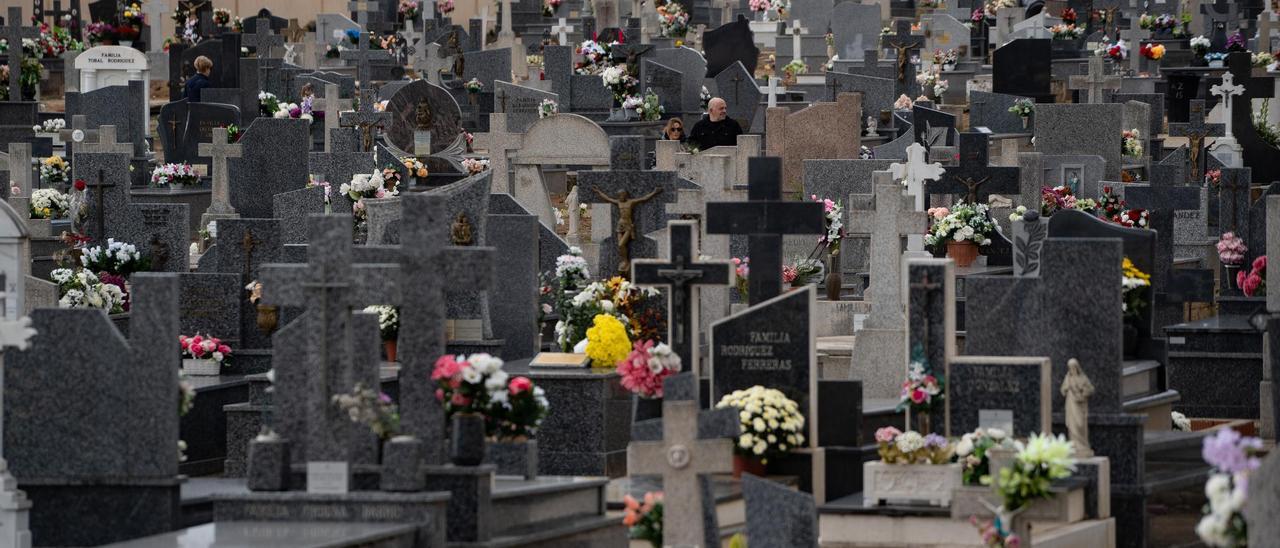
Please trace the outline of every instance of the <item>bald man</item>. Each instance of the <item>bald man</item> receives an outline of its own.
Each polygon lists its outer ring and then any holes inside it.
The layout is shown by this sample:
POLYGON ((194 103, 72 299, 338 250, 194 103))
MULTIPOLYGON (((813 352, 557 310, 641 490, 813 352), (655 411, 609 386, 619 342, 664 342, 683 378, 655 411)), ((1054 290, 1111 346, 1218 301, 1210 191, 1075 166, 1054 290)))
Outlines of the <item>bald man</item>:
POLYGON ((737 122, 727 116, 727 104, 723 99, 717 97, 710 100, 708 104, 708 115, 697 122, 694 126, 688 138, 688 142, 692 143, 700 150, 706 150, 716 146, 735 146, 737 142, 737 136, 743 134, 743 130, 737 122))

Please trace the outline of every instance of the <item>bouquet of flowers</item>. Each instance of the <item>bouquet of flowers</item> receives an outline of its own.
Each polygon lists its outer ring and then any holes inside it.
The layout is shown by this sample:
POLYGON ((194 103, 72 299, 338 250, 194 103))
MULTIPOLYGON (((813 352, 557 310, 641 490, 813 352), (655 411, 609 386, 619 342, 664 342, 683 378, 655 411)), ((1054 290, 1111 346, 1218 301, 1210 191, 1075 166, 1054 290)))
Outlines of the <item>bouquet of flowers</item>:
POLYGON ((745 302, 748 300, 748 291, 749 261, 749 257, 733 257, 732 260, 735 270, 735 286, 742 301, 745 302))
POLYGON ((603 368, 612 367, 628 357, 631 345, 626 326, 615 316, 603 313, 595 316, 592 322, 592 326, 586 330, 586 344, 584 351, 590 359, 593 367, 603 368))
POLYGON ((1138 208, 1124 210, 1111 218, 1112 223, 1113 222, 1129 228, 1147 228, 1149 223, 1149 213, 1147 210, 1138 208))
POLYGON ((735 446, 735 452, 749 458, 759 458, 766 464, 770 458, 779 458, 805 443, 805 419, 796 402, 787 398, 781 391, 757 385, 744 390, 738 390, 724 396, 716 405, 717 410, 730 407, 738 409, 742 432, 735 446))
POLYGON ((623 387, 643 398, 661 398, 663 394, 663 379, 680 371, 682 360, 666 343, 656 343, 651 340, 636 340, 628 357, 618 363, 617 370, 621 378, 621 383, 623 387))
POLYGON ((1118 197, 1111 186, 1104 186, 1102 194, 1098 202, 1098 207, 1104 219, 1111 219, 1119 215, 1126 208, 1126 202, 1118 197))
POLYGON ((543 390, 524 376, 510 377, 503 369, 503 360, 480 352, 469 356, 459 355, 446 355, 439 358, 434 366, 431 377, 437 384, 436 399, 443 403, 447 416, 457 413, 478 413, 485 416, 487 433, 507 439, 533 435, 549 407, 543 390))
POLYGON ((490 163, 488 159, 484 158, 464 158, 461 163, 463 168, 466 170, 469 176, 476 175, 490 168, 490 163))
POLYGON ((280 111, 280 102, 276 95, 272 93, 264 91, 261 91, 258 96, 259 100, 260 112, 261 116, 274 117, 276 112, 280 111))
POLYGON ((824 213, 826 228, 826 233, 819 238, 818 245, 829 249, 832 256, 839 255, 841 241, 845 235, 843 224, 843 207, 840 202, 818 197, 814 194, 809 198, 815 202, 822 203, 824 207, 824 213))
POLYGON ((539 118, 547 118, 554 114, 558 113, 558 104, 555 100, 549 99, 543 99, 539 105, 539 118))
POLYGON ((1226 53, 1208 53, 1203 56, 1207 62, 1211 63, 1215 62, 1224 62, 1227 56, 1226 53))
POLYGON ((610 51, 613 44, 605 44, 592 40, 585 40, 576 48, 576 53, 583 57, 583 61, 577 63, 575 70, 576 74, 593 75, 598 74, 610 65, 610 51))
POLYGON ((174 186, 175 188, 194 185, 198 182, 198 176, 192 165, 185 163, 167 163, 154 168, 151 177, 151 184, 154 186, 174 186))
POLYGON ((1275 63, 1276 61, 1275 57, 1270 53, 1266 52, 1260 52, 1251 54, 1251 66, 1259 68, 1266 68, 1275 63))
POLYGON ((998 9, 1018 7, 1018 0, 985 0, 983 7, 983 10, 986 18, 995 19, 998 9))
POLYGON ((773 4, 771 0, 750 0, 749 5, 750 10, 754 12, 763 12, 768 10, 772 8, 773 4))
POLYGON ((1206 544, 1216 547, 1235 547, 1247 545, 1247 524, 1242 512, 1248 497, 1248 480, 1251 473, 1259 468, 1261 462, 1258 456, 1263 446, 1262 441, 1254 437, 1246 437, 1234 430, 1228 428, 1204 439, 1202 453, 1205 462, 1211 465, 1212 470, 1204 488, 1208 501, 1203 510, 1203 517, 1195 528, 1196 533, 1206 544))
POLYGON ((663 493, 646 492, 643 498, 643 505, 629 494, 624 495, 624 516, 623 525, 629 528, 628 533, 631 540, 647 541, 655 548, 663 546, 663 493))
POLYGON ((455 8, 455 4, 454 0, 440 0, 437 4, 437 8, 441 15, 446 15, 452 12, 455 8))
POLYGON ((905 432, 891 426, 881 428, 876 431, 875 436, 881 461, 886 464, 945 464, 951 461, 952 448, 945 437, 931 433, 925 435, 909 430, 905 432))
POLYGON ((782 274, 783 282, 793 287, 801 287, 810 283, 817 283, 817 279, 821 274, 823 269, 821 263, 815 259, 806 258, 804 259, 796 259, 793 263, 782 266, 782 274))
POLYGON ((1015 441, 1018 452, 1012 464, 1000 470, 998 477, 986 476, 982 478, 982 484, 988 485, 994 482, 1003 501, 1002 505, 1005 511, 1015 511, 1040 498, 1047 498, 1051 495, 1050 490, 1051 483, 1055 480, 1066 478, 1075 470, 1074 445, 1061 435, 1055 436, 1039 434, 1032 434, 1025 444, 1015 441))
POLYGON ((1238 52, 1247 51, 1247 41, 1242 31, 1237 31, 1229 36, 1226 43, 1227 52, 1238 52))
POLYGON ((125 297, 121 286, 103 282, 89 270, 79 269, 60 268, 51 271, 51 278, 59 287, 59 306, 65 308, 94 308, 103 310, 111 314, 124 312, 125 297))
POLYGON ((656 8, 661 36, 678 39, 682 39, 687 35, 688 29, 689 15, 683 8, 681 4, 674 2, 669 2, 656 8))
POLYGON ((954 48, 948 49, 936 49, 933 55, 934 63, 943 65, 956 64, 959 58, 959 50, 954 48))
POLYGON ((709 91, 705 86, 702 86, 699 96, 700 106, 702 111, 706 112, 708 107, 709 101, 713 98, 709 91))
POLYGON ((895 101, 893 106, 894 110, 911 110, 913 107, 913 102, 907 95, 903 94, 895 101))
POLYGON ((107 273, 126 277, 132 273, 148 270, 150 266, 148 261, 137 249, 134 245, 108 238, 106 247, 100 246, 91 247, 83 250, 80 259, 82 266, 89 271, 97 273, 107 273))
POLYGON ((639 104, 632 107, 643 121, 654 121, 659 120, 665 111, 664 107, 660 104, 660 99, 658 95, 650 89, 646 89, 643 98, 639 100, 639 104))
POLYGON ((40 163, 39 174, 43 186, 50 186, 59 185, 67 183, 70 171, 70 164, 60 156, 51 156, 46 158, 40 163))
POLYGON ((213 22, 218 26, 227 26, 231 20, 231 14, 229 10, 222 8, 215 8, 213 12, 213 22))
POLYGON ((1072 8, 1065 8, 1060 16, 1064 23, 1071 24, 1075 24, 1078 18, 1076 10, 1072 8))
POLYGON ((634 87, 638 84, 638 80, 629 74, 625 65, 607 67, 600 73, 603 85, 611 91, 615 100, 621 102, 625 100, 628 96, 633 95, 634 87))
POLYGON ((1191 421, 1182 413, 1174 411, 1171 414, 1171 419, 1174 430, 1190 432, 1192 429, 1191 421))
POLYGON ((1232 232, 1228 232, 1221 235, 1219 242, 1217 242, 1216 247, 1220 260, 1223 265, 1239 265, 1243 263, 1248 249, 1243 240, 1232 232))
MULTIPOLYGON (((939 101, 949 88, 947 80, 941 78, 937 70, 927 71, 920 71, 916 77, 917 82, 926 93, 931 93, 939 101)), ((894 107, 897 108, 897 103, 894 107)))
POLYGON ((387 305, 372 305, 363 309, 364 312, 378 315, 378 322, 380 334, 383 341, 395 341, 398 337, 399 324, 398 307, 387 305))
POLYGON ((1211 46, 1211 41, 1202 35, 1190 39, 1190 46, 1195 55, 1203 55, 1208 52, 1208 51, 1211 46))
POLYGON ((469 93, 473 94, 477 94, 482 91, 484 86, 482 82, 475 78, 473 78, 465 83, 464 84, 464 89, 469 93))
POLYGON ((195 336, 189 337, 181 334, 178 339, 181 349, 182 358, 199 360, 208 359, 223 365, 232 352, 231 348, 219 339, 208 335, 203 336, 197 333, 195 336))
POLYGON ((402 163, 411 176, 421 179, 425 178, 429 175, 429 171, 425 164, 415 157, 410 156, 402 159, 402 163))
MULTIPOLYGON (((588 345, 588 329, 597 323, 597 317, 602 314, 614 316, 636 340, 660 339, 657 322, 641 322, 641 308, 647 298, 658 294, 655 288, 639 288, 622 277, 614 277, 604 282, 593 282, 583 287, 567 301, 565 308, 560 311, 561 318, 555 327, 557 341, 564 351, 585 352, 588 345)), ((628 339, 625 348, 615 351, 615 355, 621 353, 620 360, 629 352, 631 345, 628 339)), ((612 367, 615 362, 599 365, 603 367, 612 367)))
POLYGON ((66 217, 70 207, 69 196, 51 188, 41 188, 33 191, 29 202, 30 218, 35 219, 54 219, 66 217))
POLYGON ((1104 56, 1116 61, 1121 61, 1128 58, 1129 46, 1122 40, 1119 40, 1113 44, 1108 41, 1104 41, 1099 48, 1094 53, 1099 56, 1104 56))
POLYGON ((103 22, 90 22, 85 29, 85 38, 91 45, 97 45, 106 40, 114 38, 115 29, 111 24, 103 22))
POLYGON ((1070 187, 1064 185, 1053 187, 1042 187, 1041 215, 1048 216, 1059 210, 1075 209, 1091 213, 1098 207, 1097 202, 1092 199, 1077 199, 1073 194, 1070 187))
POLYGON ((1166 49, 1164 45, 1157 43, 1148 43, 1140 46, 1140 54, 1145 58, 1158 61, 1165 55, 1166 49))
POLYGON ((416 19, 420 13, 420 6, 418 1, 414 0, 400 0, 398 6, 398 15, 403 20, 409 20, 416 19))
POLYGON ((1140 158, 1143 153, 1143 147, 1140 138, 1140 130, 1136 128, 1122 131, 1122 153, 1126 156, 1133 158, 1140 158))
POLYGON ((1246 296, 1251 297, 1265 294, 1266 286, 1265 278, 1266 272, 1267 257, 1263 255, 1256 258, 1251 265, 1252 269, 1247 274, 1243 269, 1237 273, 1237 284, 1246 296))
POLYGON ((1122 309, 1125 318, 1136 318, 1140 317, 1147 304, 1147 293, 1145 289, 1151 285, 1150 275, 1139 270, 1128 257, 1124 257, 1122 265, 1122 278, 1123 298, 1122 309))
POLYGON ((955 462, 963 463, 963 484, 968 485, 979 485, 981 477, 989 475, 989 467, 990 461, 987 451, 993 448, 1015 449, 1014 441, 1009 439, 1003 430, 994 428, 978 428, 974 432, 964 434, 955 445, 955 462))
POLYGON ((65 128, 65 119, 61 118, 54 118, 52 119, 44 120, 41 124, 33 126, 33 131, 39 133, 55 133, 65 128))
POLYGON ((1162 14, 1155 16, 1148 14, 1142 14, 1139 20, 1140 28, 1157 32, 1168 31, 1173 29, 1178 26, 1178 20, 1171 15, 1167 14, 1162 14))
POLYGON ((908 366, 906 379, 903 381, 897 411, 904 411, 908 410, 913 414, 928 414, 944 400, 944 379, 934 375, 928 362, 924 357, 922 348, 917 346, 913 351, 912 359, 908 366))
POLYGON ((794 78, 798 75, 807 73, 808 67, 804 61, 800 59, 795 59, 783 66, 783 71, 787 76, 789 78, 794 78))
POLYGON ((367 387, 362 382, 356 384, 350 393, 333 395, 331 400, 352 422, 365 425, 383 441, 390 439, 400 432, 400 418, 397 407, 386 393, 379 392, 367 387))
POLYGON ((1049 29, 1054 39, 1069 40, 1073 40, 1078 39, 1081 35, 1083 31, 1074 24, 1066 23, 1052 25, 1049 29))
POLYGON ((933 226, 925 237, 925 245, 934 246, 943 245, 949 241, 972 241, 981 246, 991 245, 990 235, 996 232, 995 224, 988 218, 989 207, 984 204, 971 205, 961 201, 949 210, 945 208, 937 208, 931 215, 935 220, 933 226))
POLYGON ((272 117, 278 119, 302 119, 310 122, 314 120, 313 109, 314 96, 308 96, 303 98, 302 103, 278 102, 278 110, 272 113, 272 117))
POLYGON ((1024 118, 1031 116, 1035 109, 1033 100, 1028 98, 1025 98, 1016 100, 1013 105, 1007 111, 1014 114, 1017 116, 1024 118))
POLYGON ((358 219, 365 219, 365 213, 363 199, 368 198, 383 198, 398 195, 396 180, 387 181, 379 170, 372 173, 362 173, 354 175, 351 181, 340 185, 339 192, 348 198, 352 203, 353 212, 358 219))

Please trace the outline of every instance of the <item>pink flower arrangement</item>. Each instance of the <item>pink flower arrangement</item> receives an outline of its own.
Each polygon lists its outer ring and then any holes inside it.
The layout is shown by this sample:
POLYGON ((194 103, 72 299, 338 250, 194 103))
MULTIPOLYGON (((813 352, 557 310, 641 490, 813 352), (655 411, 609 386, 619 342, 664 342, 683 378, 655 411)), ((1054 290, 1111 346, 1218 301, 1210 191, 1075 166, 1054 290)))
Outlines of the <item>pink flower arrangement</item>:
POLYGON ((191 337, 180 335, 178 340, 181 348, 183 358, 198 359, 210 359, 222 364, 231 353, 230 347, 217 338, 207 335, 197 334, 191 337))
POLYGON ((933 208, 929 208, 927 211, 928 216, 938 221, 940 221, 949 215, 951 213, 947 207, 935 207, 933 208))
POLYGON ((1221 263, 1225 265, 1239 265, 1243 263, 1248 249, 1243 240, 1232 232, 1227 232, 1222 235, 1216 247, 1221 263))
POLYGON ((664 343, 656 343, 651 340, 635 341, 632 350, 627 358, 618 363, 617 370, 621 377, 621 383, 623 387, 644 398, 663 398, 663 380, 681 369, 681 359, 664 343))
POLYGON ((549 407, 543 390, 535 386, 529 378, 521 376, 512 377, 503 370, 503 360, 483 353, 469 355, 445 355, 440 357, 434 365, 430 378, 437 383, 436 399, 443 403, 447 415, 451 416, 456 413, 475 413, 485 416, 486 433, 506 439, 532 437, 549 407))
POLYGON ((890 426, 878 429, 875 434, 875 439, 877 443, 892 443, 902 432, 894 427, 890 426))
POLYGON ((751 11, 756 12, 761 12, 766 11, 772 7, 772 2, 769 0, 750 0, 749 5, 751 11))
POLYGON ((1216 187, 1219 186, 1221 177, 1221 169, 1214 169, 1212 170, 1208 170, 1205 174, 1205 178, 1208 183, 1216 187))
POLYGON ((1251 271, 1246 273, 1243 269, 1237 273, 1237 284, 1246 296, 1251 297, 1265 294, 1266 284, 1266 272, 1267 258, 1264 254, 1263 256, 1256 257, 1251 266, 1251 271))
POLYGON ((798 268, 794 265, 783 265, 782 272, 783 282, 786 284, 790 284, 794 282, 798 276, 798 268))

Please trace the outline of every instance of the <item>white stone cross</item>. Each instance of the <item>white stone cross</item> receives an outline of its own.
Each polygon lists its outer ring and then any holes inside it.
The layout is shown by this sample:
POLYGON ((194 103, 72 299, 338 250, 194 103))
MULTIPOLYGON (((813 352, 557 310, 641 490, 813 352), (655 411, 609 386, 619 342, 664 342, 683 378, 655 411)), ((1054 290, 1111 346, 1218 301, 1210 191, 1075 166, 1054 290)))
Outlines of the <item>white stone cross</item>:
POLYGON ((441 46, 435 42, 426 44, 424 48, 422 57, 414 59, 413 67, 418 73, 421 78, 435 85, 441 85, 441 79, 440 75, 441 71, 450 68, 453 64, 453 56, 441 58, 440 52, 441 46))
POLYGON ((116 126, 112 125, 103 125, 98 130, 98 143, 83 142, 78 144, 73 152, 78 153, 131 153, 133 149, 131 143, 120 143, 116 141, 116 126))
POLYGON ((13 142, 8 145, 8 169, 11 183, 20 189, 20 197, 29 199, 32 188, 32 171, 31 162, 32 144, 23 142, 13 142))
POLYGON ((551 27, 549 31, 558 33, 558 43, 561 45, 568 45, 567 40, 567 33, 574 31, 574 26, 567 24, 567 19, 563 17, 560 17, 557 25, 551 27))
POLYGON ((802 27, 800 20, 797 19, 792 21, 791 29, 793 49, 793 60, 802 60, 801 47, 802 34, 809 32, 809 29, 802 27))
POLYGON ((415 45, 423 35, 416 31, 416 23, 417 19, 406 18, 401 35, 405 41, 405 45, 410 49, 412 55, 416 55, 420 54, 420 49, 415 45))
MULTIPOLYGON (((153 0, 144 3, 143 11, 150 23, 150 31, 147 48, 149 52, 156 52, 161 51, 163 40, 163 21, 169 18, 170 13, 168 4, 162 0, 153 0)), ((181 28, 178 28, 175 34, 181 34, 181 28)), ((184 23, 176 23, 180 25, 184 23)))
POLYGON ((1230 72, 1225 72, 1222 76, 1222 83, 1210 87, 1210 93, 1221 98, 1220 102, 1225 113, 1225 137, 1228 139, 1233 139, 1232 122, 1232 107, 1233 97, 1241 95, 1245 92, 1245 87, 1233 83, 1234 75, 1230 72))
MULTIPOLYGON (((895 180, 901 180, 907 191, 913 197, 915 211, 925 211, 925 180, 939 180, 946 171, 940 163, 928 163, 926 159, 927 151, 920 143, 914 143, 906 149, 908 160, 906 164, 898 163, 891 164, 889 169, 895 180)), ((923 234, 908 234, 908 252, 924 252, 923 234)))
POLYGON ((1133 70, 1135 75, 1139 73, 1143 57, 1140 53, 1141 46, 1143 42, 1151 39, 1151 31, 1139 27, 1127 29, 1119 33, 1120 38, 1130 44, 1130 69, 1133 70))
POLYGON ((485 50, 489 27, 489 22, 496 20, 489 14, 489 7, 487 1, 480 11, 481 33, 479 40, 481 50, 485 50))
POLYGON ((871 235, 870 258, 871 282, 863 299, 872 302, 871 314, 862 325, 871 328, 899 328, 903 325, 902 296, 902 256, 901 237, 924 233, 929 228, 926 212, 913 210, 905 201, 900 184, 894 182, 892 172, 878 171, 872 174, 872 192, 874 203, 874 213, 853 216, 850 228, 850 233, 871 235))
POLYGON ((325 84, 325 97, 313 99, 313 111, 324 113, 324 152, 331 152, 330 143, 330 132, 339 127, 340 117, 340 112, 352 109, 353 103, 351 99, 341 99, 338 84, 325 84))
POLYGON ((768 93, 768 107, 773 108, 777 106, 777 99, 776 94, 780 92, 786 92, 786 86, 780 86, 780 79, 774 76, 770 76, 768 85, 761 88, 761 91, 768 93))
MULTIPOLYGON (((1089 59, 1088 75, 1072 75, 1069 79, 1069 88, 1073 90, 1088 90, 1087 99, 1088 104, 1099 104, 1104 102, 1103 92, 1107 89, 1120 89, 1121 79, 1115 76, 1105 76, 1104 59, 1095 55, 1089 59)), ((1137 52, 1132 52, 1135 56, 1137 52)))
POLYGON ((695 400, 675 401, 663 401, 663 441, 634 441, 629 444, 627 454, 628 471, 633 475, 661 475, 664 495, 663 545, 667 546, 691 547, 702 546, 705 542, 702 493, 699 475, 732 472, 733 442, 727 439, 699 439, 697 433, 699 408, 695 400))
POLYGON ((201 226, 208 226, 208 223, 223 218, 237 218, 238 216, 229 199, 229 173, 227 163, 227 158, 238 158, 242 156, 242 146, 238 143, 227 143, 228 135, 225 128, 216 128, 212 133, 212 142, 198 144, 198 155, 211 157, 211 173, 212 181, 211 204, 202 217, 201 226))

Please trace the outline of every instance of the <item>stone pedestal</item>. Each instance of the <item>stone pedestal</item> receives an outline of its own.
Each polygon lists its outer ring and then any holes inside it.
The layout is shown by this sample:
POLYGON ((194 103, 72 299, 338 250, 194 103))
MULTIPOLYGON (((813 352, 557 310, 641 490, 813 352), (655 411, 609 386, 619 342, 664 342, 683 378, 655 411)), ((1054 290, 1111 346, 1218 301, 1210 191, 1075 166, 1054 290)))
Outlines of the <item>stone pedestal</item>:
POLYGON ((421 491, 425 486, 419 465, 424 456, 423 442, 407 436, 393 439, 383 444, 381 483, 381 489, 385 491, 402 492, 408 492, 421 491))
POLYGON ((447 537, 450 542, 481 542, 489 540, 492 533, 494 517, 492 501, 492 488, 496 467, 492 465, 484 465, 472 467, 447 466, 427 466, 426 471, 426 489, 433 492, 445 491, 450 494, 447 510, 447 537))
POLYGON ((538 473, 545 475, 578 475, 620 477, 626 475, 626 447, 631 438, 631 393, 621 387, 618 374, 612 369, 572 369, 528 370, 528 360, 510 361, 504 369, 511 375, 526 375, 545 391, 551 408, 555 409, 541 425, 537 442, 538 473))
POLYGON ((263 436, 250 441, 248 452, 248 467, 247 486, 252 491, 282 491, 287 490, 290 473, 288 442, 276 435, 273 439, 263 436))

